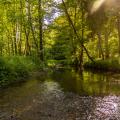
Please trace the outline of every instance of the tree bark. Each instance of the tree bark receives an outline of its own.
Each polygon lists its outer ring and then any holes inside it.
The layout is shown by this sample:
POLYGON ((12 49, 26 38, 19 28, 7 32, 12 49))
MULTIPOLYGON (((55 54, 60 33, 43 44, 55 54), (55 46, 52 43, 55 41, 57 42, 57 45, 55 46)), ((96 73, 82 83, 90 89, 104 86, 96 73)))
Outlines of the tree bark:
POLYGON ((15 53, 13 54, 17 55, 17 47, 16 34, 16 24, 14 23, 13 27, 13 31, 14 39, 13 37, 14 43, 14 51, 15 53))
POLYGON ((109 50, 108 41, 111 31, 110 29, 108 32, 108 28, 105 28, 105 59, 108 59, 109 57, 109 50))
POLYGON ((44 60, 43 49, 43 27, 42 29, 43 25, 43 21, 42 8, 42 1, 40 0, 38 0, 38 8, 39 22, 39 34, 40 48, 39 52, 40 58, 40 60, 43 61, 44 60))
POLYGON ((101 33, 99 32, 97 33, 98 39, 98 48, 99 58, 100 58, 104 59, 104 55, 102 47, 102 42, 101 33))
POLYGON ((105 59, 108 59, 109 58, 109 54, 108 41, 108 35, 106 31, 105 36, 105 59))
POLYGON ((89 59, 93 62, 94 62, 93 58, 90 56, 88 51, 81 40, 78 34, 73 22, 70 17, 69 13, 68 13, 66 5, 64 1, 65 0, 62 0, 62 1, 64 8, 68 21, 70 24, 78 40, 80 41, 81 47, 83 47, 83 48, 87 55, 89 59))
POLYGON ((26 16, 27 22, 27 26, 24 25, 24 29, 26 38, 25 45, 25 54, 26 56, 30 55, 30 51, 29 38, 30 32, 29 19, 29 1, 27 0, 26 1, 25 5, 26 3, 26 16))
POLYGON ((38 44, 35 34, 33 26, 32 22, 33 24, 32 20, 31 9, 31 5, 29 0, 28 1, 28 19, 30 27, 32 34, 32 38, 33 36, 34 43, 36 47, 37 53, 38 51, 38 44))

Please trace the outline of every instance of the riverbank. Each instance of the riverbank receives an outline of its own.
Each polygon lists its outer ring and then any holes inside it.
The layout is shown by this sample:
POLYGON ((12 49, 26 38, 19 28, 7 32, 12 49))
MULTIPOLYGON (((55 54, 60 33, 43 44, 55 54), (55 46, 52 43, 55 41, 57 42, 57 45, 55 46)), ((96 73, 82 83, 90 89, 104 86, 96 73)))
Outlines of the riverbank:
POLYGON ((0 90, 0 120, 89 120, 119 120, 120 118, 120 84, 118 84, 119 79, 120 77, 116 74, 114 74, 114 76, 110 74, 109 75, 83 71, 83 75, 79 72, 72 69, 71 70, 65 69, 59 70, 55 70, 51 72, 48 76, 43 73, 43 75, 37 74, 36 72, 37 75, 41 75, 36 78, 29 79, 24 82, 23 81, 20 85, 19 83, 13 86, 11 86, 6 89, 4 89, 0 90))
POLYGON ((39 62, 36 59, 36 61, 33 59, 29 57, 15 56, 13 57, 0 57, 0 88, 2 88, 12 84, 18 82, 22 81, 29 77, 32 74, 30 73, 41 69, 43 64, 39 62))
POLYGON ((108 71, 113 72, 120 72, 120 65, 119 60, 115 59, 109 59, 107 60, 96 60, 93 62, 90 61, 85 63, 84 66, 85 69, 91 69, 101 71, 106 71, 110 72, 108 71))

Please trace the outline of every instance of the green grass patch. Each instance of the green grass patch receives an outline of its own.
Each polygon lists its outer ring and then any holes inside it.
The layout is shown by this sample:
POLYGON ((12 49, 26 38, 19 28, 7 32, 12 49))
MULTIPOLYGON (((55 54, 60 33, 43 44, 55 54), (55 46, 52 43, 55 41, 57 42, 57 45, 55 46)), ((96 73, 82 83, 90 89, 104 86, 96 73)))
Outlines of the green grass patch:
POLYGON ((65 66, 66 67, 70 65, 69 61, 67 60, 48 60, 47 62, 47 66, 50 67, 54 67, 52 68, 59 66, 64 67, 65 66))

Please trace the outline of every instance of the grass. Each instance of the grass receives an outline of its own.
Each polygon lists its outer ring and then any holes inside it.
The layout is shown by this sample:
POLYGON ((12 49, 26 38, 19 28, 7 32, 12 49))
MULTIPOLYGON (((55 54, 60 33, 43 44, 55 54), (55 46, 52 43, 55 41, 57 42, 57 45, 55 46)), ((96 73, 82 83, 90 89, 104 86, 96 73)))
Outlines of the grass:
POLYGON ((120 64, 118 59, 110 59, 106 60, 97 60, 94 62, 87 62, 84 64, 84 68, 97 70, 106 71, 113 71, 120 72, 120 64))
POLYGON ((69 61, 67 60, 47 60, 47 66, 51 68, 62 67, 66 66, 64 67, 66 67, 70 65, 69 61))
POLYGON ((19 56, 15 56, 13 57, 0 57, 0 87, 4 87, 9 85, 10 84, 23 80, 29 77, 31 72, 38 69, 42 68, 42 64, 38 61, 33 59, 34 58, 26 57, 19 56))

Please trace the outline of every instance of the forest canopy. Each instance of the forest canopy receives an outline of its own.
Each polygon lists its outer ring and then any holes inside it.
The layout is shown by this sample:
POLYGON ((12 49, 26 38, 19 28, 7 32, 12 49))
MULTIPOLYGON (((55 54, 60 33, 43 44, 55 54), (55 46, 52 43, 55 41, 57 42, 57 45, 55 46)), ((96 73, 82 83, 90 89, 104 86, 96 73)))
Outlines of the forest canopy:
POLYGON ((89 60, 92 61, 99 59, 105 60, 106 59, 119 59, 120 53, 120 1, 118 0, 73 0, 75 1, 69 0, 1 0, 0 3, 0 56, 30 56, 39 58, 41 62, 42 61, 46 63, 51 60, 58 61, 63 64, 73 64, 77 66, 81 66, 85 62, 89 60))

